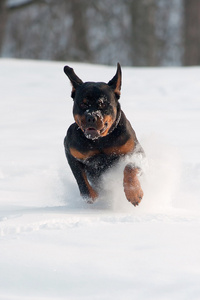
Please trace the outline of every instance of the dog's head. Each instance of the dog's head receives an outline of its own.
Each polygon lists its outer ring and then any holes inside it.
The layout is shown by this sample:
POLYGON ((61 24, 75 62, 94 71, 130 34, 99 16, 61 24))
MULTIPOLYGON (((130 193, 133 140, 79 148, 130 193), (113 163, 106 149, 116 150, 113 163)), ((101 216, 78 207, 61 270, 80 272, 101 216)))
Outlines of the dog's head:
POLYGON ((121 84, 121 68, 118 62, 117 69, 115 76, 107 83, 101 82, 83 82, 75 73, 73 69, 68 66, 64 66, 64 71, 70 80, 72 85, 72 91, 71 96, 74 101, 73 112, 75 121, 80 128, 83 132, 86 138, 94 140, 105 136, 111 132, 115 128, 116 124, 119 120, 120 116, 120 106, 118 100, 120 96, 121 84))

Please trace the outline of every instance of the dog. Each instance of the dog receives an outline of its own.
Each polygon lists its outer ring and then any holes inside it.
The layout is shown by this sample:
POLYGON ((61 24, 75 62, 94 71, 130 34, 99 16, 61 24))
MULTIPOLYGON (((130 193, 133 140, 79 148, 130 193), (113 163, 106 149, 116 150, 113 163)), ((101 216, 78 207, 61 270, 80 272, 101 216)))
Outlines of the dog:
MULTIPOLYGON (((135 133, 130 123, 121 109, 119 101, 121 90, 121 67, 118 62, 116 74, 108 83, 100 82, 83 82, 75 73, 73 69, 68 66, 64 66, 64 72, 68 77, 72 85, 72 89, 71 96, 74 102, 73 109, 73 114, 75 122, 68 129, 64 142, 66 157, 73 174, 76 180, 82 197, 87 199, 88 203, 93 203, 98 197, 97 187, 99 186, 101 175, 113 166, 123 157, 133 155, 137 151, 144 152, 138 141, 135 133)), ((125 195, 128 201, 136 206, 142 201, 143 193, 138 177, 141 169, 132 163, 128 163, 125 167, 123 173, 123 184, 125 195)))

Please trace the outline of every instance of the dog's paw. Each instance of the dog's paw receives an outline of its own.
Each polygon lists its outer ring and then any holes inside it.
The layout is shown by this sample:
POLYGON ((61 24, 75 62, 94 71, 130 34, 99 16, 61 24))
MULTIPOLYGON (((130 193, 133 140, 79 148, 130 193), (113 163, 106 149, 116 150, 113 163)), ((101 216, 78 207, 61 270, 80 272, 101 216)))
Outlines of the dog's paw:
POLYGON ((87 203, 89 204, 93 204, 96 200, 98 197, 98 193, 91 187, 90 186, 89 193, 90 194, 85 195, 85 194, 83 195, 82 193, 82 196, 87 203))
POLYGON ((140 186, 139 187, 135 186, 134 187, 132 186, 124 186, 124 190, 127 200, 133 204, 135 206, 139 205, 139 204, 141 201, 143 197, 143 192, 140 186))
POLYGON ((89 198, 87 202, 90 203, 96 202, 95 201, 98 197, 98 193, 91 187, 89 190, 89 198))
POLYGON ((127 200, 133 204, 135 206, 137 206, 141 201, 143 197, 143 193, 139 180, 137 176, 138 172, 138 169, 133 167, 132 165, 127 165, 124 170, 124 180, 123 184, 124 186, 124 190, 127 200))

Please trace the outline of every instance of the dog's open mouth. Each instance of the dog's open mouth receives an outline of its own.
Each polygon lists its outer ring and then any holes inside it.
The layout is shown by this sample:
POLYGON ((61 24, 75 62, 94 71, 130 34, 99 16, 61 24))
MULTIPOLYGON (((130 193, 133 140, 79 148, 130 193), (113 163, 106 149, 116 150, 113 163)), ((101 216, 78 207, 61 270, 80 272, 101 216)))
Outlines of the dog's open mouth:
POLYGON ((107 128, 108 126, 107 121, 104 125, 104 127, 100 130, 97 129, 92 127, 86 128, 84 131, 84 135, 85 133, 86 138, 91 139, 98 139, 101 135, 107 128))
POLYGON ((90 127, 84 130, 84 135, 85 133, 86 138, 91 139, 97 139, 100 135, 100 131, 94 128, 90 127))

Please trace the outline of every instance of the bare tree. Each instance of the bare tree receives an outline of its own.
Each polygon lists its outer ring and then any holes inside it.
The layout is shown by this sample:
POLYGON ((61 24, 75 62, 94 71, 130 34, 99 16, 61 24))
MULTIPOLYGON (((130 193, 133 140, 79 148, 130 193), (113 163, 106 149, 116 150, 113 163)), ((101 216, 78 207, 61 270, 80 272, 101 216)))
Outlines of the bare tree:
POLYGON ((163 57, 167 55, 168 49, 168 38, 169 26, 168 22, 170 14, 172 4, 171 0, 166 1, 150 0, 138 0, 130 1, 132 0, 127 0, 128 2, 129 10, 131 18, 130 45, 130 55, 133 65, 140 66, 157 66, 162 65, 163 61, 163 57))
POLYGON ((183 61, 184 65, 200 65, 200 1, 198 0, 184 0, 184 25, 183 29, 184 41, 184 54, 183 61))
POLYGON ((73 60, 80 61, 89 61, 92 59, 88 40, 88 35, 87 13, 88 5, 89 1, 72 0, 70 1, 71 11, 71 15, 73 20, 72 25, 72 34, 70 38, 71 47, 73 51, 71 51, 71 57, 73 57, 73 60))
POLYGON ((3 42, 5 29, 7 16, 6 5, 6 0, 1 0, 0 3, 0 54, 1 52, 3 42))
POLYGON ((155 29, 156 25, 155 23, 156 19, 155 14, 156 16, 156 0, 143 0, 145 1, 137 0, 129 1, 129 5, 131 18, 131 34, 130 38, 131 52, 131 56, 133 64, 137 66, 143 66, 148 65, 153 66, 157 64, 156 57, 156 52, 157 42, 155 34, 155 29))

